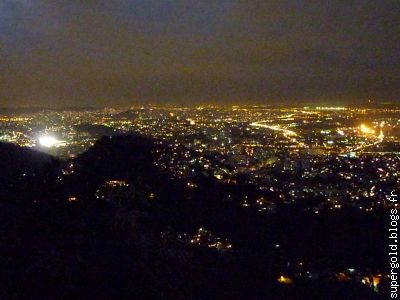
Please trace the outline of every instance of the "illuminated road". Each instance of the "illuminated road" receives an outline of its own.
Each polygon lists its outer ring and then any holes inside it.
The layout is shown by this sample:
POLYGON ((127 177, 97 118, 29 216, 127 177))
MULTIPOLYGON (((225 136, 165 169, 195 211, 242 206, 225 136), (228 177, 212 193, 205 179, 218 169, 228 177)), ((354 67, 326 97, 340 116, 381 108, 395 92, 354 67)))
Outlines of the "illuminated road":
POLYGON ((363 144, 351 150, 350 152, 354 152, 358 151, 363 152, 363 150, 370 147, 375 146, 381 143, 382 143, 383 140, 382 139, 378 139, 378 140, 372 143, 368 144, 363 144))
POLYGON ((293 137, 298 135, 294 132, 294 131, 283 128, 281 126, 277 125, 268 125, 263 122, 267 122, 265 121, 261 121, 259 122, 254 122, 250 124, 250 126, 257 127, 266 128, 271 130, 278 131, 282 133, 286 136, 289 137, 293 137))
POLYGON ((305 147, 305 144, 302 142, 298 141, 295 137, 299 136, 294 131, 284 128, 279 125, 268 125, 264 123, 267 121, 261 121, 259 122, 254 122, 250 124, 250 126, 269 129, 283 134, 283 136, 289 139, 299 147, 305 147))
MULTIPOLYGON (((375 146, 383 142, 384 138, 383 133, 382 135, 382 131, 380 134, 374 142, 370 143, 367 144, 367 143, 362 144, 354 148, 349 151, 345 151, 349 153, 352 152, 356 152, 356 151, 360 152, 364 152, 364 151, 363 150, 373 146, 375 146)), ((365 152, 366 153, 368 153, 369 152, 365 152)))

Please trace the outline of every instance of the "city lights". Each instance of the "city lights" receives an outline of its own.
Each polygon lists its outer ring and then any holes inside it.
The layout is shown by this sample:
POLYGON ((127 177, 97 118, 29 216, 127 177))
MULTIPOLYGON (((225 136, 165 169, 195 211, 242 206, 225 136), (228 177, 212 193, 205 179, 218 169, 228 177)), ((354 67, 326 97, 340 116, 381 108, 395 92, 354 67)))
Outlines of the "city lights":
MULTIPOLYGON (((196 108, 152 106, 148 107, 133 107, 128 110, 118 109, 106 109, 67 111, 33 111, 22 116, 4 115, 0 135, 1 141, 49 153, 62 162, 56 181, 61 186, 76 176, 82 176, 78 158, 87 156, 93 164, 98 162, 98 168, 113 169, 109 161, 117 160, 115 174, 106 178, 98 177, 96 171, 88 172, 86 181, 95 181, 97 186, 88 196, 77 193, 73 186, 67 186, 64 198, 69 205, 79 206, 87 201, 87 197, 111 206, 128 204, 133 197, 132 208, 142 209, 163 203, 173 208, 174 203, 190 206, 197 202, 203 204, 184 211, 191 214, 201 213, 201 206, 221 204, 221 219, 229 219, 232 206, 239 220, 249 218, 248 223, 258 229, 258 223, 253 223, 251 219, 273 219, 281 214, 283 206, 288 211, 295 211, 311 218, 355 211, 361 217, 372 215, 393 205, 385 201, 384 189, 400 183, 400 123, 397 110, 357 109, 307 108, 307 110, 287 107, 278 108, 237 106, 233 107, 204 106, 200 110, 196 108), (133 172, 142 173, 151 180, 142 185, 127 176, 133 172), (181 193, 167 195, 163 180, 178 186, 181 193), (152 183, 153 173, 162 172, 162 180, 152 183), (137 151, 141 152, 145 148, 148 154, 132 155, 137 151), (36 128, 42 128, 43 135, 37 136, 36 128), (222 212, 226 207, 229 212, 225 216, 222 212), (146 168, 136 167, 145 162, 146 168), (367 124, 365 113, 370 114, 367 124), (202 202, 196 201, 199 193, 202 202), (141 142, 148 139, 149 144, 141 142)), ((315 268, 301 256, 296 264, 293 258, 284 254, 291 239, 277 238, 269 247, 268 254, 284 258, 274 274, 274 282, 283 287, 297 284, 303 280, 314 280, 330 271, 324 266, 315 268)), ((197 231, 178 232, 176 236, 178 244, 186 248, 228 255, 242 250, 230 236, 216 230, 211 231, 199 225, 197 231)), ((380 287, 376 275, 380 271, 370 268, 344 268, 338 265, 338 269, 328 275, 329 280, 362 283, 378 294, 380 287)), ((24 171, 20 176, 23 180, 37 175, 24 171)), ((279 224, 275 230, 284 231, 286 227, 279 224)), ((171 233, 164 233, 164 238, 171 237, 171 233)), ((307 226, 302 226, 302 232, 307 230, 307 226)), ((387 274, 378 277, 383 280, 387 274)))
POLYGON ((0 299, 154 299, 381 300, 399 297, 399 209, 396 196, 400 194, 400 96, 399 39, 400 1, 167 1, 70 1, 0 0, 0 299))

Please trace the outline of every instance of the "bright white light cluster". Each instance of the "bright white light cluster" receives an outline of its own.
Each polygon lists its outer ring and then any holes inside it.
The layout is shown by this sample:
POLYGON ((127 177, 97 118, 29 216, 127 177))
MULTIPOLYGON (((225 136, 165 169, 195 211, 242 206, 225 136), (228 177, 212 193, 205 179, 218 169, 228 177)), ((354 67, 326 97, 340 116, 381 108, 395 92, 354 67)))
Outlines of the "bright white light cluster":
POLYGON ((49 148, 57 146, 60 142, 59 140, 54 137, 50 136, 44 136, 39 138, 39 144, 44 147, 49 148))

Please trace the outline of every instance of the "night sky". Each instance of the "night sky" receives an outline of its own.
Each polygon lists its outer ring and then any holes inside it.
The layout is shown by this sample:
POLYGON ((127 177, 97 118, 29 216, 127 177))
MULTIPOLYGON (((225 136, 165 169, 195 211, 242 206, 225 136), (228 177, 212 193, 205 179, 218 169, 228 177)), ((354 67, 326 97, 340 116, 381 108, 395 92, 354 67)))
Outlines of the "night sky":
POLYGON ((371 98, 380 101, 400 101, 400 1, 370 0, 288 1, 246 0, 202 0, 119 0, 98 1, 90 0, 0 0, 0 106, 61 106, 128 105, 141 102, 176 103, 184 104, 203 103, 296 103, 300 101, 318 103, 353 103, 371 98))

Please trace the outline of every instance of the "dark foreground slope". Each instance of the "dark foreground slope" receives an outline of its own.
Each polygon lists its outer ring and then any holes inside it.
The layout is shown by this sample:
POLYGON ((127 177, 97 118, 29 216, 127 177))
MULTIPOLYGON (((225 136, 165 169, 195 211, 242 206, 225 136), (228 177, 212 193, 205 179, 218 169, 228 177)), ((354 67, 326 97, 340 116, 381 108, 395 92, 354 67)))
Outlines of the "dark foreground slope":
MULTIPOLYGON (((63 176, 61 170, 62 164, 48 156, 9 145, 0 145, 0 153, 4 159, 0 171, 1 183, 0 220, 0 299, 235 299, 380 299, 378 295, 365 286, 348 282, 337 282, 327 278, 315 280, 300 280, 287 287, 277 282, 282 263, 304 257, 331 268, 346 266, 361 254, 342 249, 343 243, 360 233, 359 226, 380 226, 375 218, 365 219, 357 217, 358 226, 353 226, 347 215, 317 219, 284 210, 275 215, 262 216, 242 208, 241 203, 234 199, 243 193, 257 193, 248 186, 227 186, 217 182, 202 172, 191 175, 191 180, 197 183, 197 190, 188 189, 185 179, 178 179, 153 163, 172 154, 169 148, 153 140, 135 136, 118 136, 102 139, 91 149, 76 159, 72 168, 68 162, 63 176), (181 238, 183 232, 192 233, 201 226, 209 228, 216 234, 227 238, 233 245, 232 250, 226 251, 191 245, 181 238), (277 251, 277 242, 286 247, 277 251), (327 230, 316 231, 322 224, 327 230), (227 200, 227 195, 234 195, 233 200, 227 200), (303 237, 299 234, 299 223, 303 237), (333 244, 337 250, 331 251, 333 244)), ((370 251, 367 246, 376 236, 372 233, 359 236, 355 248, 368 258, 356 260, 359 265, 367 264, 380 248, 370 251)))
POLYGON ((53 186, 57 178, 61 163, 49 155, 7 143, 0 143, 0 199, 4 201, 25 201, 32 200, 35 195, 43 194, 47 194, 47 188, 53 186))

